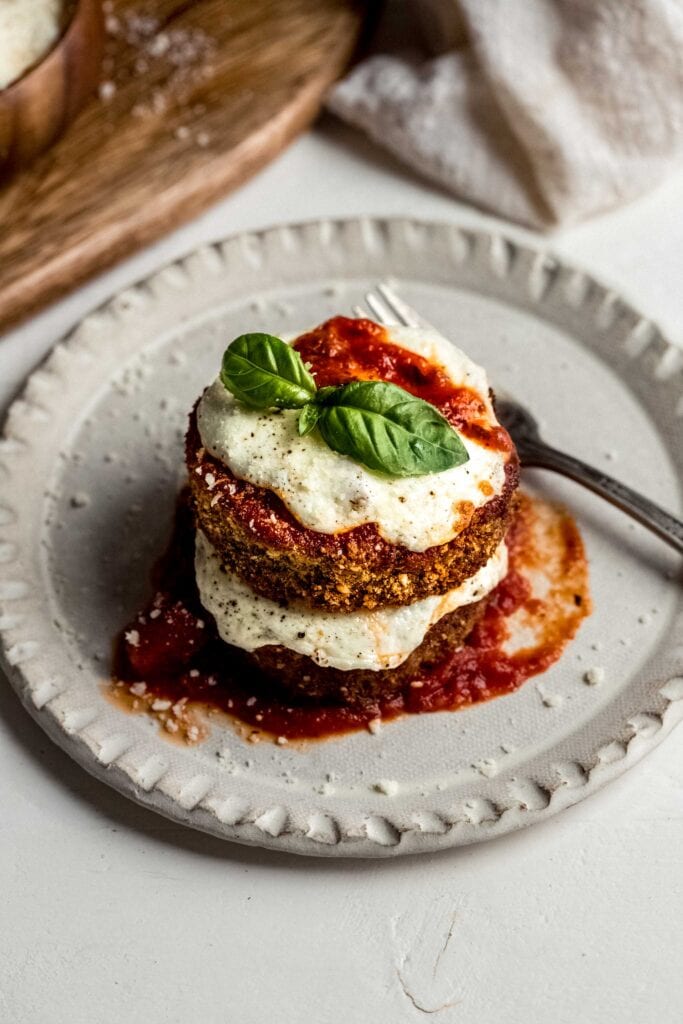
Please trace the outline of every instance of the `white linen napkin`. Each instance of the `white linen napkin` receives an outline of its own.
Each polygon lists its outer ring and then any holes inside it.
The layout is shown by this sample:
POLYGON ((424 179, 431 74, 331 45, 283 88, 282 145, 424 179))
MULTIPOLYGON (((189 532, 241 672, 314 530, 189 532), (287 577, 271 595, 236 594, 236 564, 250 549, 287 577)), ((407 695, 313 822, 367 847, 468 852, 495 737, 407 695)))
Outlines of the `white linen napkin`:
POLYGON ((359 65, 334 89, 327 104, 339 116, 362 129, 406 163, 464 199, 527 225, 546 228, 575 222, 640 195, 683 164, 683 1, 677 0, 416 0, 415 7, 434 43, 453 48, 425 62, 399 55, 374 55, 359 65))

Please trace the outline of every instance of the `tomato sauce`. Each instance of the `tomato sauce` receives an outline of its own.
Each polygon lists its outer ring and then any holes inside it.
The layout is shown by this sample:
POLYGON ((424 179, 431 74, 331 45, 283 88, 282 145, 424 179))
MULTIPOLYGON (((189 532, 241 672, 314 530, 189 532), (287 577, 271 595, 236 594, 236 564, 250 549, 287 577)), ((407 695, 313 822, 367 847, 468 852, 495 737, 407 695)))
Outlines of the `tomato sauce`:
POLYGON ((421 356, 391 342, 384 327, 372 321, 337 316, 295 340, 294 346, 310 368, 318 387, 337 385, 359 380, 379 380, 397 385, 414 395, 434 405, 456 429, 482 446, 506 452, 514 450, 511 439, 503 427, 489 424, 486 408, 479 395, 472 389, 455 385, 443 369, 421 356))
POLYGON ((207 717, 224 712, 250 741, 275 740, 281 743, 334 736, 406 715, 459 709, 516 691, 528 678, 543 672, 556 661, 590 609, 587 567, 581 538, 572 517, 558 507, 522 495, 520 509, 508 534, 509 571, 489 599, 484 613, 463 647, 445 652, 438 664, 407 683, 403 691, 392 699, 355 705, 311 703, 279 693, 274 685, 262 676, 243 652, 220 641, 212 621, 199 602, 193 569, 194 529, 186 497, 180 499, 171 544, 151 575, 155 595, 116 640, 112 693, 118 704, 130 710, 156 715, 165 733, 191 744, 207 736, 207 717), (534 573, 544 576, 543 597, 534 596, 534 573), (522 626, 526 642, 524 648, 514 644, 515 626, 522 626))

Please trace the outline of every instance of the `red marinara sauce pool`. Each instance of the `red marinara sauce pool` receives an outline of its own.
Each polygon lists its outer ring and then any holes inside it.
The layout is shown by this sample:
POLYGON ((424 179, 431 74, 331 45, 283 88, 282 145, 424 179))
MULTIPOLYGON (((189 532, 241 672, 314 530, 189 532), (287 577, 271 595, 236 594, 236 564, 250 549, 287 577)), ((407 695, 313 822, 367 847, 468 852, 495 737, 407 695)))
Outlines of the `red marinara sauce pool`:
POLYGON ((553 665, 590 610, 587 566, 582 542, 573 519, 562 508, 522 495, 517 515, 507 537, 510 570, 488 600, 486 611, 462 648, 444 652, 440 662, 408 683, 401 694, 385 702, 374 701, 354 706, 297 701, 278 693, 241 652, 220 640, 210 617, 200 605, 194 575, 194 525, 185 494, 179 501, 173 535, 167 551, 153 571, 154 596, 116 641, 112 694, 119 706, 157 716, 165 733, 192 744, 207 736, 207 719, 219 712, 227 713, 250 740, 275 739, 281 742, 322 738, 361 729, 378 720, 386 721, 404 715, 458 709, 516 691, 524 681, 553 665), (542 598, 534 595, 534 579, 543 576, 542 598), (526 644, 515 647, 514 633, 521 626, 526 644))

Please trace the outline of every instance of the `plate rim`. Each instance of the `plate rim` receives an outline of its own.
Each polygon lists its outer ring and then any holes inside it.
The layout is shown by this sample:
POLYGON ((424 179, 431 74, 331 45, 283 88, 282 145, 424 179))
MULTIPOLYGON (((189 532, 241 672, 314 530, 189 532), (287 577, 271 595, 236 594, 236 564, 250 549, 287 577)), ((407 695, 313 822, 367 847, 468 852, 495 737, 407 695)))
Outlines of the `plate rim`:
MULTIPOLYGON (((158 787, 162 776, 148 784, 132 773, 121 756, 97 753, 76 728, 68 731, 51 711, 49 681, 33 671, 43 632, 54 626, 43 621, 34 628, 39 640, 15 640, 16 617, 12 613, 14 602, 26 599, 14 596, 10 584, 30 584, 17 578, 13 566, 22 561, 20 541, 3 541, 0 517, 0 663, 25 708, 57 744, 91 774, 133 800, 173 820, 231 841, 309 855, 378 857, 438 850, 492 838, 544 819, 595 792, 654 748, 683 716, 683 676, 676 674, 657 686, 661 710, 653 716, 648 707, 642 714, 657 720, 634 730, 629 741, 596 751, 592 764, 575 762, 576 771, 551 791, 531 779, 520 780, 513 803, 497 804, 485 796, 458 820, 446 822, 426 810, 420 821, 393 820, 390 810, 383 814, 366 814, 361 822, 330 815, 329 809, 311 807, 308 828, 292 827, 286 807, 251 807, 230 819, 230 813, 210 804, 209 794, 196 787, 184 801, 158 787)), ((564 276, 560 296, 570 309, 580 310, 589 291, 608 321, 616 309, 633 319, 625 344, 633 360, 656 349, 658 368, 681 349, 664 338, 660 329, 610 286, 551 252, 497 231, 420 218, 364 216, 335 219, 322 218, 239 233, 197 248, 117 293, 87 315, 48 352, 5 411, 0 440, 0 466, 10 487, 23 442, 17 443, 16 428, 40 427, 47 378, 59 372, 62 361, 88 355, 104 319, 122 320, 147 315, 145 298, 155 301, 186 286, 198 266, 214 270, 227 250, 243 259, 283 252, 300 242, 327 247, 340 233, 349 232, 354 242, 369 247, 388 237, 410 249, 426 236, 447 238, 463 261, 476 257, 494 278, 503 279, 521 259, 526 276, 526 304, 541 305, 548 294, 557 292, 558 276, 564 276)), ((0 508, 21 524, 21 502, 1 499, 0 508)), ((666 377, 653 372, 663 387, 675 387, 678 370, 666 377)), ((683 404, 683 374, 678 393, 683 404)))

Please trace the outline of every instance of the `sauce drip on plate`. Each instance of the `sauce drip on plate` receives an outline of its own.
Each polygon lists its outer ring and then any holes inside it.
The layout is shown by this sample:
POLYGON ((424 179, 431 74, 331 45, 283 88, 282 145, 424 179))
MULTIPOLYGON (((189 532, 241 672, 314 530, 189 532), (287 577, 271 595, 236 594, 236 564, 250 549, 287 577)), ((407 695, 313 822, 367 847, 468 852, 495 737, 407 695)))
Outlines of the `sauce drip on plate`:
POLYGON ((408 714, 455 710, 516 691, 529 677, 540 674, 556 661, 590 609, 587 565, 581 538, 570 514, 558 507, 522 494, 518 512, 507 537, 510 558, 508 574, 490 596, 485 613, 462 648, 445 652, 434 667, 409 682, 398 697, 354 706, 296 701, 282 694, 255 669, 242 652, 221 641, 210 618, 199 603, 194 576, 194 527, 185 496, 181 496, 170 546, 152 573, 153 598, 116 640, 112 694, 117 704, 129 710, 155 715, 168 735, 192 744, 206 737, 210 718, 220 712, 229 715, 241 732, 254 742, 273 738, 282 742, 329 737, 408 714))

